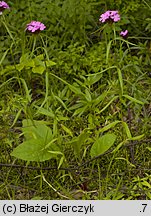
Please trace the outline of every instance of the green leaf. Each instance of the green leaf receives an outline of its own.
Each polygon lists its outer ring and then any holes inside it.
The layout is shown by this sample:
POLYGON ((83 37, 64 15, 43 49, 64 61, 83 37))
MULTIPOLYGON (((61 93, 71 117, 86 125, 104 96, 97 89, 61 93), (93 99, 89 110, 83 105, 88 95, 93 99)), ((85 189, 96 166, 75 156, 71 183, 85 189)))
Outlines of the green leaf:
POLYGON ((79 108, 74 112, 73 116, 77 116, 75 115, 81 116, 86 110, 88 107, 86 106, 88 105, 84 106, 80 108, 79 108))
POLYGON ((106 134, 103 136, 98 138, 92 146, 91 149, 90 153, 91 157, 95 157, 106 152, 114 143, 116 139, 116 135, 112 133, 113 134, 108 134, 110 133, 106 134))
POLYGON ((19 72, 23 69, 25 65, 21 63, 22 64, 18 64, 17 63, 16 68, 19 72))
POLYGON ((25 66, 28 67, 35 67, 35 65, 34 60, 30 59, 29 58, 28 62, 26 62, 25 66))
POLYGON ((29 53, 26 53, 22 55, 20 59, 20 63, 28 62, 29 58, 29 53))
POLYGON ((118 76, 120 84, 121 89, 121 93, 123 96, 123 80, 121 70, 118 68, 117 67, 118 76))
POLYGON ((52 158, 57 158, 58 156, 56 155, 60 154, 62 157, 62 152, 61 154, 60 149, 55 142, 57 139, 56 137, 54 140, 51 129, 45 125, 45 122, 41 121, 32 121, 29 119, 27 120, 23 120, 23 126, 22 130, 25 138, 25 141, 17 147, 15 148, 11 154, 11 155, 23 160, 30 161, 43 161, 48 160, 52 158))
POLYGON ((107 110, 107 108, 112 102, 118 98, 118 96, 115 96, 115 97, 111 99, 107 105, 100 110, 97 114, 99 114, 105 110, 106 108, 107 110))
POLYGON ((59 151, 48 151, 51 153, 57 155, 61 155, 62 157, 61 156, 58 166, 58 170, 60 168, 63 163, 65 159, 65 157, 63 153, 59 151))
POLYGON ((129 128, 126 122, 122 122, 124 128, 126 132, 128 139, 132 139, 132 136, 129 128))
POLYGON ((109 60, 109 56, 111 48, 111 45, 113 41, 112 39, 108 44, 107 46, 106 57, 106 64, 108 64, 109 60))
POLYGON ((91 95, 88 89, 85 89, 85 97, 88 102, 91 102, 92 98, 91 99, 91 95))
POLYGON ((0 71, 0 75, 2 75, 6 73, 6 72, 10 72, 14 70, 15 70, 15 66, 6 66, 5 69, 4 69, 0 71))
POLYGON ((111 152, 113 153, 117 153, 115 152, 119 151, 119 149, 128 141, 126 140, 123 141, 117 145, 113 151, 111 152))
POLYGON ((83 103, 79 102, 80 103, 75 104, 68 109, 71 110, 77 109, 81 107, 83 107, 83 103))
POLYGON ((73 137, 73 134, 71 130, 65 126, 66 125, 61 124, 62 129, 68 134, 72 137, 73 137))
POLYGON ((7 54, 9 50, 8 48, 4 53, 0 61, 0 65, 2 65, 2 63, 7 55, 7 54))
POLYGON ((104 92, 99 96, 95 99, 94 98, 93 105, 94 106, 95 106, 100 103, 100 102, 104 100, 108 93, 106 90, 105 92, 104 92))
POLYGON ((19 109, 19 110, 16 115, 14 120, 11 126, 11 128, 15 125, 20 115, 23 110, 23 108, 19 109))
POLYGON ((93 76, 87 78, 86 83, 86 84, 91 86, 92 85, 99 81, 101 79, 102 75, 103 74, 97 74, 93 76))
POLYGON ((144 180, 140 183, 143 185, 151 189, 151 185, 146 181, 144 180))
POLYGON ((132 140, 133 141, 141 139, 145 136, 145 134, 141 134, 143 135, 140 135, 133 137, 127 140, 132 140))
POLYGON ((69 113, 70 111, 67 107, 65 103, 61 100, 62 99, 57 96, 55 94, 54 96, 62 105, 69 113))
POLYGON ((46 61, 46 66, 49 67, 56 65, 56 63, 50 60, 48 61, 46 61))
MULTIPOLYGON (((22 55, 20 59, 20 64, 19 65, 24 65, 24 67, 34 67, 35 66, 34 61, 33 59, 30 59, 30 57, 28 53, 27 53, 23 55, 22 55)), ((18 66, 18 67, 19 67, 20 66, 18 66)))
POLYGON ((148 150, 151 151, 151 147, 147 147, 148 150))
POLYGON ((56 157, 56 155, 48 151, 52 149, 45 149, 45 143, 43 139, 42 138, 40 139, 31 139, 24 142, 17 147, 15 148, 11 154, 11 156, 13 156, 23 160, 30 161, 35 161, 40 162, 51 159, 56 157))
POLYGON ((45 66, 40 66, 42 65, 34 67, 32 69, 33 74, 34 73, 43 74, 43 73, 45 70, 45 66))
POLYGON ((121 122, 122 121, 117 121, 119 120, 115 121, 111 123, 100 129, 99 128, 99 133, 101 133, 108 130, 112 128, 117 124, 121 122))
POLYGON ((38 59, 42 61, 43 59, 44 61, 44 56, 45 55, 41 54, 35 57, 37 58, 34 59, 38 59))
POLYGON ((35 138, 36 139, 43 139, 45 142, 46 143, 50 142, 53 138, 52 132, 50 128, 46 126, 44 122, 42 121, 32 121, 29 119, 25 120, 23 120, 23 126, 22 130, 26 139, 27 140, 35 138))
POLYGON ((44 61, 42 61, 39 57, 38 59, 38 55, 35 59, 34 57, 34 62, 36 66, 41 66, 45 67, 45 65, 44 61))
POLYGON ((42 200, 44 198, 39 196, 34 196, 31 200, 42 200))
POLYGON ((71 91, 73 91, 75 94, 80 95, 85 95, 81 92, 80 88, 76 87, 72 85, 68 84, 69 87, 71 91))
POLYGON ((60 168, 63 163, 65 159, 64 154, 60 159, 58 166, 58 170, 60 168))
POLYGON ((78 137, 74 137, 71 141, 70 143, 72 144, 74 151, 75 156, 80 159, 81 155, 80 154, 82 145, 85 144, 85 143, 89 136, 89 129, 87 128, 85 129, 84 129, 78 137))
POLYGON ((49 110, 46 109, 42 107, 40 107, 36 105, 34 105, 35 109, 36 107, 37 109, 38 110, 36 114, 40 113, 40 114, 48 116, 54 119, 55 117, 55 115, 51 108, 49 108, 49 110))
POLYGON ((23 86, 25 90, 26 96, 27 101, 30 102, 31 102, 31 99, 30 90, 28 90, 28 87, 25 80, 21 78, 20 80, 22 81, 23 86))
POLYGON ((137 103, 143 105, 144 105, 144 102, 141 101, 132 97, 128 95, 123 95, 124 97, 135 103, 137 103))

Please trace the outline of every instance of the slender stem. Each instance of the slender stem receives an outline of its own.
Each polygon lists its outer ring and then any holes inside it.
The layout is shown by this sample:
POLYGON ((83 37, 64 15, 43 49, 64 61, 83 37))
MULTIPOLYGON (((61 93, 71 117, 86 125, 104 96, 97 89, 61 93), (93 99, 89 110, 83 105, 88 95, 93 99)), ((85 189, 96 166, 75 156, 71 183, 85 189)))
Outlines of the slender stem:
POLYGON ((37 35, 33 35, 33 45, 31 55, 31 57, 34 53, 35 48, 37 39, 37 35))
POLYGON ((2 22, 6 29, 10 37, 13 41, 14 42, 15 42, 14 38, 12 34, 7 25, 6 20, 4 15, 2 13, 2 22))

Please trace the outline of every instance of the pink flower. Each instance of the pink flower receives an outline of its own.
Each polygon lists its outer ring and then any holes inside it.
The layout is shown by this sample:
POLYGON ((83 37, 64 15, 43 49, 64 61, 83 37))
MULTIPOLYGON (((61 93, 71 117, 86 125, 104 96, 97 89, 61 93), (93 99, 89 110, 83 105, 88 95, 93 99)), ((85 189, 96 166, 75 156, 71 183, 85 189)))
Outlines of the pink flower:
POLYGON ((9 7, 7 3, 3 1, 0 1, 0 16, 5 9, 9 9, 9 7))
POLYGON ((101 21, 103 23, 108 21, 117 22, 120 20, 120 16, 118 12, 119 11, 109 11, 111 10, 107 11, 101 15, 99 21, 101 21))
POLYGON ((123 38, 126 38, 128 35, 128 30, 124 30, 126 31, 121 31, 120 34, 123 38))
POLYGON ((30 32, 35 33, 36 31, 36 33, 41 31, 45 29, 46 27, 44 24, 38 21, 32 21, 28 24, 27 25, 26 30, 28 30, 30 32))

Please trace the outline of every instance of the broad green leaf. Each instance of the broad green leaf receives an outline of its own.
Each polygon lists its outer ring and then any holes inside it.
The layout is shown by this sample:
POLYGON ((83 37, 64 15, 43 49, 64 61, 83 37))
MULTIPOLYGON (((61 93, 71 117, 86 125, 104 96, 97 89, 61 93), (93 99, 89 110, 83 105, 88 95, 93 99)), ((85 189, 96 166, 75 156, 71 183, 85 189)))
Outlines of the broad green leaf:
POLYGON ((34 73, 43 74, 43 73, 45 70, 45 66, 40 66, 42 65, 34 67, 32 69, 33 74, 34 73))
POLYGON ((21 64, 17 64, 16 67, 16 68, 20 73, 21 69, 22 71, 25 65, 22 63, 21 64))
MULTIPOLYGON (((49 142, 46 144, 44 148, 47 149, 52 146, 53 146, 53 143, 58 139, 56 138, 54 139, 53 139, 49 142)), ((50 151, 49 150, 49 152, 50 152, 50 151)))
POLYGON ((36 139, 43 139, 43 140, 46 144, 52 140, 53 138, 52 132, 50 128, 45 125, 44 122, 40 121, 32 121, 29 119, 25 120, 23 120, 23 126, 22 130, 26 139, 27 140, 35 138, 36 139))
POLYGON ((106 152, 114 143, 116 139, 116 135, 112 133, 113 134, 107 133, 109 134, 106 134, 98 138, 92 146, 91 149, 90 153, 91 157, 95 157, 106 152))
POLYGON ((46 61, 46 66, 49 67, 56 65, 56 63, 50 60, 48 61, 46 61))
POLYGON ((20 59, 20 64, 18 65, 24 65, 24 67, 34 67, 35 66, 33 58, 32 60, 27 52, 26 54, 22 55, 22 57, 20 59))
POLYGON ((25 66, 28 67, 35 67, 35 65, 34 60, 30 59, 30 61, 29 59, 25 66))
POLYGON ((13 156, 23 160, 30 161, 35 161, 40 162, 51 159, 52 158, 56 158, 56 154, 52 154, 51 152, 48 151, 53 151, 55 148, 57 151, 57 145, 56 148, 54 142, 53 145, 53 149, 52 146, 49 148, 45 148, 45 143, 43 139, 41 138, 37 139, 31 139, 24 142, 14 149, 12 153, 11 152, 11 156, 13 156))
POLYGON ((45 67, 45 63, 39 58, 37 57, 33 59, 36 66, 41 66, 45 67))
POLYGON ((44 61, 44 56, 45 55, 41 54, 37 56, 36 56, 35 60, 37 58, 42 61, 43 59, 44 61))
POLYGON ((14 149, 11 155, 23 160, 30 161, 43 161, 48 160, 52 158, 57 158, 58 153, 61 154, 60 149, 55 142, 57 139, 56 137, 54 140, 51 129, 44 124, 46 123, 42 121, 38 121, 27 119, 29 120, 23 120, 23 126, 22 130, 25 137, 25 141, 20 145, 14 149))
POLYGON ((15 66, 6 66, 5 69, 4 69, 0 71, 0 75, 2 75, 6 73, 7 72, 15 70, 15 66))

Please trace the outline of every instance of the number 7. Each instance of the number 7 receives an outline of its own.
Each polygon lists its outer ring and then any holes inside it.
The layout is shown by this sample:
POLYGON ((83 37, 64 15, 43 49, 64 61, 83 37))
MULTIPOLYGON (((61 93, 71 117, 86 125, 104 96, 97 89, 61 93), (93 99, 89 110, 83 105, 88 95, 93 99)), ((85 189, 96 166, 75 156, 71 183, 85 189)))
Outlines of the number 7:
POLYGON ((143 207, 143 211, 144 213, 147 206, 147 204, 143 204, 141 205, 145 207, 143 207))

